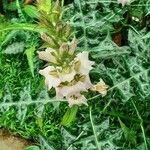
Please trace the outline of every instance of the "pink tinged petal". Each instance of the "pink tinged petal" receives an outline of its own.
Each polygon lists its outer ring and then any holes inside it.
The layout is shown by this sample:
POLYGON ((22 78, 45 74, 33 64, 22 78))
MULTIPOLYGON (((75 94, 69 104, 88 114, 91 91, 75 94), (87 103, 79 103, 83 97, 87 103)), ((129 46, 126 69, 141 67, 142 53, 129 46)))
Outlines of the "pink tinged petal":
POLYGON ((39 58, 48 62, 57 63, 56 59, 52 54, 53 51, 54 53, 54 50, 50 48, 48 48, 44 51, 39 51, 37 52, 39 56, 39 58))
POLYGON ((52 87, 56 87, 61 83, 60 79, 50 74, 50 72, 55 70, 56 69, 52 66, 49 66, 44 69, 39 71, 39 73, 45 77, 45 83, 48 87, 49 91, 52 87))
POLYGON ((82 95, 79 93, 76 94, 68 97, 67 98, 69 105, 69 107, 72 107, 73 105, 77 105, 81 106, 83 104, 87 106, 88 106, 87 101, 87 100, 84 95, 82 95))
POLYGON ((59 50, 62 55, 64 52, 68 52, 69 51, 69 47, 67 43, 63 43, 60 47, 59 50))
POLYGON ((80 67, 79 72, 84 75, 88 75, 90 71, 93 67, 91 66, 95 63, 92 61, 90 61, 88 57, 89 53, 87 52, 81 52, 83 53, 79 53, 76 58, 77 61, 80 61, 81 65, 80 63, 80 67))
POLYGON ((77 46, 77 39, 74 37, 71 43, 70 42, 69 54, 72 55, 73 55, 77 46))

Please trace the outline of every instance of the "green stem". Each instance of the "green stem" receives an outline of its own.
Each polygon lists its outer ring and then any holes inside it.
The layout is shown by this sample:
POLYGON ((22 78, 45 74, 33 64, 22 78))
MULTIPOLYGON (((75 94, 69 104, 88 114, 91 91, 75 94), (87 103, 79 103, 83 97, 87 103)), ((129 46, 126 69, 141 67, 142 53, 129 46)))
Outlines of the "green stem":
POLYGON ((95 144, 96 144, 98 150, 101 150, 101 144, 99 144, 97 136, 95 127, 94 126, 92 115, 91 110, 91 106, 90 109, 90 120, 92 127, 93 132, 95 140, 95 144))
POLYGON ((138 110, 133 100, 132 103, 136 111, 138 117, 140 121, 140 125, 142 132, 145 145, 145 149, 148 150, 147 142, 145 132, 143 125, 143 120, 140 115, 138 110))

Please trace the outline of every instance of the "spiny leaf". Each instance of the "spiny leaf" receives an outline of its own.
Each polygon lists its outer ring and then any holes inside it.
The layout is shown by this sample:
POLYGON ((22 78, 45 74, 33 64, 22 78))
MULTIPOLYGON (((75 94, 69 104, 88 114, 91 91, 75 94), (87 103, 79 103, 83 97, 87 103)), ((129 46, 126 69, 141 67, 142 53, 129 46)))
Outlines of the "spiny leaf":
POLYGON ((16 113, 17 119, 21 121, 22 124, 26 116, 27 111, 29 106, 34 105, 35 107, 34 111, 37 116, 40 117, 41 117, 45 107, 44 107, 46 104, 55 102, 58 101, 50 98, 49 98, 48 94, 46 90, 46 89, 41 91, 37 99, 33 100, 31 96, 30 86, 26 87, 24 87, 23 91, 20 92, 20 97, 19 101, 14 102, 12 98, 11 93, 9 91, 8 86, 6 89, 8 92, 4 95, 3 100, 0 104, 0 112, 3 113, 9 110, 13 107, 17 108, 16 109, 16 113))
POLYGON ((41 146, 41 150, 57 150, 43 137, 45 136, 39 135, 39 141, 41 146))
POLYGON ((124 134, 126 140, 130 142, 135 145, 136 143, 136 135, 134 131, 130 129, 123 123, 119 117, 118 118, 119 122, 124 134))
POLYGON ((101 117, 99 116, 92 115, 91 110, 90 111, 90 118, 89 122, 86 122, 82 124, 78 125, 78 131, 80 131, 80 133, 78 137, 73 134, 69 133, 67 134, 63 134, 64 138, 64 143, 68 150, 73 149, 78 149, 79 146, 82 150, 84 150, 91 149, 89 150, 100 149, 104 150, 113 149, 117 149, 121 148, 115 144, 120 141, 122 136, 122 131, 119 129, 111 129, 110 126, 110 121, 108 117, 106 120, 99 121, 101 120, 101 117), (96 119, 98 122, 97 124, 95 121, 96 119), (70 145, 69 147, 67 146, 70 145), (118 142, 115 142, 116 141, 118 142))
MULTIPOLYGON (((148 61, 150 57, 148 50, 148 46, 145 42, 147 41, 145 39, 144 42, 140 35, 133 36, 133 34, 131 37, 131 33, 136 34, 130 31, 129 34, 129 38, 130 46, 124 55, 119 56, 117 53, 113 55, 108 55, 114 52, 113 46, 115 45, 111 42, 110 43, 108 38, 105 39, 105 44, 108 40, 110 50, 105 50, 109 53, 107 55, 103 55, 106 57, 101 57, 101 53, 99 57, 94 55, 93 51, 92 54, 98 63, 93 72, 95 72, 105 79, 111 81, 112 86, 109 90, 111 95, 116 98, 123 101, 123 102, 127 102, 128 100, 134 96, 136 96, 144 99, 145 98, 150 94, 150 83, 149 70, 150 72, 148 61), (104 59, 105 61, 106 62, 102 63, 101 63, 104 59), (134 43, 138 43, 139 44, 134 44, 134 43)), ((123 54, 123 51, 118 49, 118 53, 120 50, 122 54, 123 54)), ((102 40, 102 44, 103 46, 103 42, 102 40)))
POLYGON ((64 16, 69 20, 71 25, 75 28, 76 32, 76 35, 79 41, 79 47, 81 47, 81 50, 87 50, 89 51, 92 47, 99 46, 103 34, 107 34, 108 30, 111 31, 115 30, 114 29, 112 23, 113 23, 117 22, 123 18, 123 16, 124 10, 119 9, 116 4, 114 7, 110 7, 112 1, 103 2, 99 1, 88 0, 75 0, 73 4, 70 7, 70 9, 67 9, 64 16), (109 29, 108 27, 109 25, 109 29))

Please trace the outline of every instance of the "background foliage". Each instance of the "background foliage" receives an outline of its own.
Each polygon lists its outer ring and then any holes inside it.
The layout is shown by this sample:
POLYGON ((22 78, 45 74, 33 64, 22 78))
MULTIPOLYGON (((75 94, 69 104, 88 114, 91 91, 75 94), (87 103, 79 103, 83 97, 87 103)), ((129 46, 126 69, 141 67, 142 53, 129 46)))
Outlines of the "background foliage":
POLYGON ((78 45, 78 51, 90 51, 90 59, 96 62, 94 68, 91 73, 91 78, 93 82, 98 82, 101 77, 110 87, 106 97, 102 97, 96 93, 89 93, 85 96, 89 99, 89 107, 83 106, 79 108, 76 119, 72 125, 65 127, 60 124, 61 120, 67 109, 67 103, 60 103, 53 99, 54 91, 49 92, 45 89, 42 77, 37 73, 42 64, 37 58, 36 50, 42 49, 42 43, 38 32, 42 29, 35 28, 36 22, 37 8, 33 5, 28 5, 21 1, 15 1, 11 3, 3 2, 3 12, 0 18, 1 22, 0 27, 0 42, 1 46, 0 55, 0 87, 0 97, 1 101, 0 106, 0 126, 7 128, 14 132, 19 134, 26 138, 32 139, 37 142, 41 149, 63 149, 67 150, 86 149, 92 150, 97 149, 107 150, 126 149, 148 150, 150 147, 150 123, 149 119, 150 115, 150 49, 150 15, 150 1, 143 0, 135 1, 129 6, 121 7, 115 0, 111 1, 89 0, 76 0, 72 1, 65 1, 63 21, 69 21, 76 35, 79 40, 78 45))

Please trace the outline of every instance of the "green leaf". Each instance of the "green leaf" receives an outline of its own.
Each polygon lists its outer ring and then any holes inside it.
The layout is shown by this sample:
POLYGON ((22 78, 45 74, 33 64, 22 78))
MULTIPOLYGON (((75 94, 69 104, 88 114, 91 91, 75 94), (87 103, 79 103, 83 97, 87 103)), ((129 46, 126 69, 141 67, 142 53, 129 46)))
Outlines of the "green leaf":
POLYGON ((25 51, 26 57, 27 55, 28 65, 29 65, 32 76, 34 77, 34 61, 33 63, 34 57, 34 53, 36 49, 35 46, 33 46, 31 47, 25 51))
POLYGON ((83 50, 90 51, 90 50, 92 47, 99 46, 101 43, 102 36, 105 34, 105 36, 109 30, 110 32, 114 31, 114 29, 112 24, 118 22, 123 19, 123 15, 125 11, 119 8, 118 9, 118 4, 112 4, 115 6, 111 7, 112 1, 108 1, 104 2, 103 1, 83 0, 74 0, 74 3, 70 5, 70 7, 66 10, 64 15, 68 22, 69 19, 71 25, 75 28, 77 37, 79 42, 79 45, 78 45, 83 52, 83 50))
POLYGON ((22 53, 24 50, 25 45, 24 42, 14 42, 14 43, 8 46, 7 47, 4 51, 5 54, 13 54, 22 53))
POLYGON ((47 32, 48 31, 44 28, 43 28, 36 24, 21 23, 16 23, 14 24, 9 24, 2 28, 1 26, 0 31, 1 32, 3 32, 11 30, 27 30, 33 32, 39 32, 39 33, 43 32, 47 32))
POLYGON ((23 10, 26 14, 32 18, 37 18, 38 16, 38 11, 36 7, 32 5, 25 5, 23 10))
POLYGON ((37 146, 30 146, 26 148, 24 149, 26 150, 39 150, 41 149, 37 146))
POLYGON ((61 124, 64 126, 70 126, 73 121, 75 120, 78 109, 78 106, 74 106, 72 107, 67 109, 67 111, 63 117, 62 120, 61 124))
POLYGON ((8 4, 7 5, 6 9, 8 10, 15 11, 17 10, 16 2, 12 2, 8 4))
POLYGON ((44 136, 40 135, 39 136, 39 143, 40 141, 41 150, 55 150, 55 148, 46 140, 44 136))
POLYGON ((120 47, 112 41, 110 35, 108 34, 104 40, 100 42, 102 43, 98 46, 91 48, 91 50, 90 50, 92 58, 97 59, 106 59, 111 58, 122 55, 126 55, 130 54, 129 47, 126 46, 120 47))
POLYGON ((0 104, 0 111, 1 113, 5 113, 5 112, 10 110, 13 107, 17 108, 16 109, 16 113, 15 113, 18 120, 21 121, 22 124, 26 116, 27 111, 29 106, 33 105, 35 106, 34 111, 35 114, 39 117, 41 117, 43 113, 45 107, 44 106, 49 103, 54 103, 59 100, 50 98, 46 89, 42 90, 41 91, 36 99, 33 99, 31 95, 31 90, 30 86, 24 88, 20 93, 20 97, 18 96, 19 101, 13 101, 13 100, 12 96, 8 87, 6 86, 4 89, 5 93, 0 104))
POLYGON ((123 132, 126 140, 131 143, 135 145, 136 143, 136 134, 133 130, 128 128, 121 120, 118 116, 118 118, 119 122, 123 132))
MULTIPOLYGON (((93 150, 105 150, 112 149, 110 150, 122 148, 118 146, 121 140, 122 135, 122 131, 119 129, 113 128, 113 129, 109 126, 111 126, 109 117, 104 120, 100 119, 102 118, 99 114, 95 115, 92 114, 91 109, 90 110, 89 114, 87 114, 87 116, 89 120, 85 122, 84 120, 82 124, 78 124, 78 129, 75 134, 79 136, 75 136, 69 132, 65 131, 65 134, 63 134, 64 139, 64 143, 67 150, 78 149, 79 146, 82 150, 88 150, 86 149, 93 150), (89 116, 90 114, 90 118, 89 116), (71 146, 68 146, 69 145, 71 146)), ((99 112, 100 114, 100 111, 99 112)))

